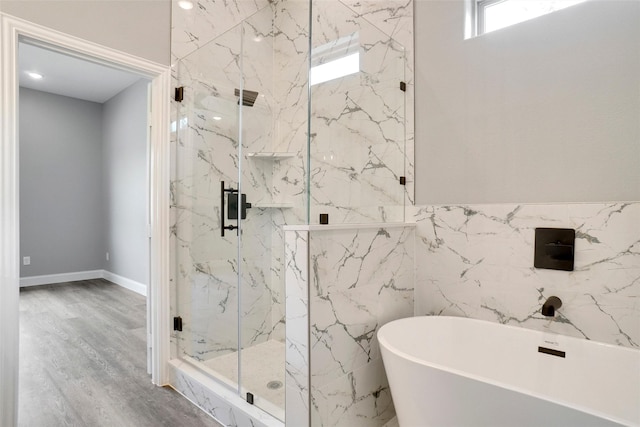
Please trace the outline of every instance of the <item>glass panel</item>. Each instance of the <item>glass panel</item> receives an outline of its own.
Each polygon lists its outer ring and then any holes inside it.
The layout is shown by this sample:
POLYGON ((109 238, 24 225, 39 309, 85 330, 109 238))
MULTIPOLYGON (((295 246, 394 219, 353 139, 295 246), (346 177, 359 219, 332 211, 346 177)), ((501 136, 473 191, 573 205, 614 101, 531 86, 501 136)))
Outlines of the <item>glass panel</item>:
POLYGON ((329 214, 329 223, 400 222, 404 220, 404 188, 398 181, 404 174, 405 128, 405 94, 400 88, 400 83, 404 80, 405 62, 404 48, 373 25, 339 2, 321 1, 313 4, 312 30, 310 134, 310 223, 318 223, 320 213, 329 214))
POLYGON ((306 216, 304 183, 306 154, 308 33, 303 30, 308 24, 308 4, 296 2, 271 3, 235 28, 180 61, 178 68, 179 85, 185 86, 185 99, 180 107, 177 175, 174 194, 178 217, 177 236, 177 311, 184 319, 183 332, 178 335, 180 355, 239 392, 243 398, 251 392, 255 405, 284 420, 284 332, 285 328, 282 225, 300 224, 306 216), (236 219, 228 219, 230 205, 221 210, 221 180, 227 189, 237 189, 238 193, 224 195, 235 200, 236 219), (226 230, 225 237, 220 237, 221 213, 227 225, 237 225, 239 230, 226 230))
POLYGON ((234 389, 238 388, 237 351, 238 347, 238 238, 235 230, 225 230, 225 237, 221 236, 222 214, 227 225, 235 225, 237 221, 226 219, 227 213, 221 202, 221 181, 229 188, 238 188, 238 98, 235 93, 240 81, 239 55, 241 46, 240 28, 237 27, 183 59, 178 66, 179 85, 184 87, 184 99, 179 108, 176 176, 173 192, 177 218, 176 222, 177 260, 176 272, 177 300, 176 312, 183 318, 183 331, 177 335, 179 356, 190 360, 234 389))
POLYGON ((274 188, 274 168, 293 159, 287 152, 276 151, 274 137, 276 99, 274 95, 274 8, 266 7, 243 22, 243 51, 242 60, 244 101, 241 114, 241 129, 240 164, 241 190, 252 207, 247 209, 245 220, 241 218, 240 285, 240 314, 241 342, 240 365, 242 392, 243 397, 248 391, 254 395, 254 405, 284 420, 284 302, 283 281, 279 274, 282 270, 282 238, 276 230, 281 221, 283 208, 277 207, 274 201, 279 197, 274 188))

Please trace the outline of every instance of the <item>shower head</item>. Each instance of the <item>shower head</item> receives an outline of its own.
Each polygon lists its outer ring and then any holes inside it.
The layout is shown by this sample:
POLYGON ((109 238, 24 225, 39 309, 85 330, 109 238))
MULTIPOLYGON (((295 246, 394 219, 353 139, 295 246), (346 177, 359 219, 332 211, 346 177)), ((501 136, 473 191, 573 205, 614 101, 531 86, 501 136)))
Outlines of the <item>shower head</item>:
MULTIPOLYGON (((243 89, 242 94, 242 105, 244 106, 253 107, 254 104, 258 96, 258 92, 249 90, 243 89)), ((234 92, 235 96, 239 97, 240 95, 240 90, 235 88, 234 92)))

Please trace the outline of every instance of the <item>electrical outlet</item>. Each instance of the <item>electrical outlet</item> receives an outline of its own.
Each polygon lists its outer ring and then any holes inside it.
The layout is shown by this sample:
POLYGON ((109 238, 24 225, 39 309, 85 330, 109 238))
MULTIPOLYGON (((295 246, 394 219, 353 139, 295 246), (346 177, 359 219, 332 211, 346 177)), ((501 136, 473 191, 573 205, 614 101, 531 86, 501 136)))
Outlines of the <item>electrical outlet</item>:
POLYGON ((110 260, 110 256, 109 252, 106 252, 106 260, 108 261, 110 260))
POLYGON ((27 256, 23 257, 23 265, 28 266, 26 265, 30 265, 31 261, 30 256, 27 256))

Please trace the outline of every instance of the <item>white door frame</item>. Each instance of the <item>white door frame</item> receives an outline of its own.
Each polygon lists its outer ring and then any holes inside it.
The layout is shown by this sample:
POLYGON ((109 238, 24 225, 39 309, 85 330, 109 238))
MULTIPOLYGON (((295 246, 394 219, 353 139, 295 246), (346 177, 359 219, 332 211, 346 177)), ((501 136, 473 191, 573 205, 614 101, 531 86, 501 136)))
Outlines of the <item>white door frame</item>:
POLYGON ((18 40, 23 37, 38 40, 96 61, 112 64, 151 79, 152 110, 150 117, 150 210, 151 230, 150 261, 151 271, 148 289, 149 320, 152 351, 151 358, 151 381, 157 385, 165 385, 168 381, 169 341, 170 337, 169 300, 169 138, 170 68, 166 66, 62 33, 24 20, 0 13, 0 238, 0 426, 17 426, 19 339, 19 192, 18 125, 18 40))

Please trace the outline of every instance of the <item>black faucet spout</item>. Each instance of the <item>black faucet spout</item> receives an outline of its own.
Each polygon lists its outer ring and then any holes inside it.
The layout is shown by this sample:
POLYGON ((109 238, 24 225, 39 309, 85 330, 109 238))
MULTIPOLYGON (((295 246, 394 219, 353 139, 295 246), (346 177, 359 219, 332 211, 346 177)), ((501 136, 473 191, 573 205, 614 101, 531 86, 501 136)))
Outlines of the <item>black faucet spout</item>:
POLYGON ((556 296, 550 296, 545 302, 542 307, 541 311, 542 315, 549 317, 555 316, 555 312, 562 306, 562 301, 556 296))

